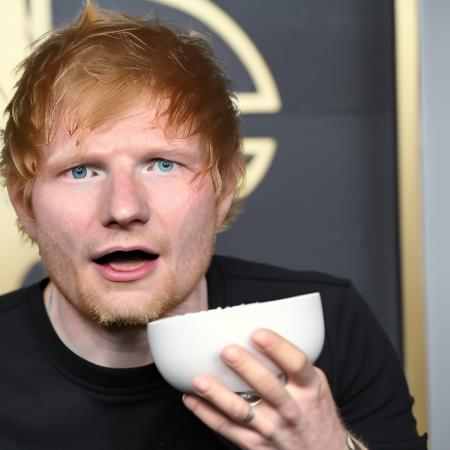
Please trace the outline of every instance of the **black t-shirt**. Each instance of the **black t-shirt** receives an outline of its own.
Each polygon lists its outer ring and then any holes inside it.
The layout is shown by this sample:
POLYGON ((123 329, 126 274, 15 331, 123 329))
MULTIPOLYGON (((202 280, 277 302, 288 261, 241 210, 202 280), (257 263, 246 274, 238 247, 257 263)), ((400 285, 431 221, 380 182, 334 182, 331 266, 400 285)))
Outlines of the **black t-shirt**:
MULTIPOLYGON (((116 369, 97 366, 77 356, 64 346, 55 333, 45 311, 42 293, 47 281, 0 297, 0 448, 7 450, 95 450, 147 450, 151 449, 194 450, 237 449, 234 445, 207 428, 182 404, 181 394, 164 381, 153 364, 141 368, 116 369)), ((349 429, 366 442, 371 450, 426 450, 426 437, 419 438, 416 433, 410 398, 398 359, 381 328, 364 302, 348 282, 314 272, 298 272, 222 257, 214 257, 207 275, 209 308, 259 301, 264 301, 318 291, 322 297, 325 321, 325 345, 316 365, 325 372, 340 412, 349 429)))

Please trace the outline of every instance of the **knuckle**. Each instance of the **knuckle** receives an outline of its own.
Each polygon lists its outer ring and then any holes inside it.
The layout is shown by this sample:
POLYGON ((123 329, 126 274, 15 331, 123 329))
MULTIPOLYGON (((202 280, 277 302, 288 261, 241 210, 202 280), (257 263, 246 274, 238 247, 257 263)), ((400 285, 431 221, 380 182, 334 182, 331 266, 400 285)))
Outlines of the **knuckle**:
POLYGON ((280 407, 280 412, 283 418, 291 424, 296 423, 299 421, 300 417, 298 405, 294 399, 290 397, 290 400, 286 403, 280 407))
POLYGON ((310 388, 305 390, 302 394, 300 404, 301 407, 303 412, 307 411, 310 408, 314 405, 318 404, 319 397, 318 392, 316 389, 312 389, 310 388))
POLYGON ((317 378, 317 389, 319 393, 320 396, 323 396, 327 394, 328 390, 328 381, 326 376, 323 371, 318 368, 315 368, 316 373, 317 375, 316 380, 317 378))
POLYGON ((242 407, 242 405, 234 404, 232 405, 231 405, 229 410, 230 412, 230 416, 236 421, 242 423, 246 417, 249 411, 248 410, 248 406, 242 407))
POLYGON ((327 377, 326 376, 324 372, 319 368, 315 367, 315 370, 321 383, 327 385, 328 383, 327 377))

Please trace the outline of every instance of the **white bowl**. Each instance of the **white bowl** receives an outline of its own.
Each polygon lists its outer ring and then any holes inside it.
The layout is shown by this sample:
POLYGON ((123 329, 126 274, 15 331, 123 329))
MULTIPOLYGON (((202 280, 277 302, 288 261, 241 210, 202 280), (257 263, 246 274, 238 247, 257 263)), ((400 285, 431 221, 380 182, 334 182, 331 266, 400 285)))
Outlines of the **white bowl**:
POLYGON ((319 292, 273 301, 247 304, 164 318, 150 323, 148 327, 148 335, 151 354, 158 369, 167 382, 182 392, 193 392, 192 379, 199 374, 210 373, 235 392, 249 391, 250 387, 237 375, 223 363, 219 355, 222 349, 230 344, 237 344, 245 348, 278 376, 282 376, 281 370, 266 357, 251 346, 249 337, 254 330, 261 328, 271 329, 296 345, 314 362, 320 354, 324 340, 324 323, 321 299, 319 292))

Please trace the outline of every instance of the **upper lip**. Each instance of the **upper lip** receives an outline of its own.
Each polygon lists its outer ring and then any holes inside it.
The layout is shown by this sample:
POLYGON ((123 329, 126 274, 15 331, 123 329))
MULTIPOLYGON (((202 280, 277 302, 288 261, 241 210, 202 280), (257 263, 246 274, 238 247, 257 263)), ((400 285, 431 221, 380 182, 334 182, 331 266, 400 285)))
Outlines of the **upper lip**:
POLYGON ((150 254, 157 255, 159 253, 148 247, 139 245, 135 246, 127 246, 117 245, 115 246, 109 247, 95 252, 91 255, 91 259, 95 261, 107 255, 112 253, 121 251, 122 252, 137 251, 141 251, 150 254))

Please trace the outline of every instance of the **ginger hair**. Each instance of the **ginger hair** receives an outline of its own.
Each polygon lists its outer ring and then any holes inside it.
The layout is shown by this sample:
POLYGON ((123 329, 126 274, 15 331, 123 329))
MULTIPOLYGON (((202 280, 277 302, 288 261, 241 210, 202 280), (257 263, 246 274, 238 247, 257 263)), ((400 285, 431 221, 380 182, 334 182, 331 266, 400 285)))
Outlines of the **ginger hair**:
MULTIPOLYGON (((7 120, 4 130, 0 167, 6 186, 22 195, 27 208, 32 214, 31 199, 33 181, 38 171, 40 155, 53 138, 57 121, 64 120, 70 134, 82 128, 93 129, 106 121, 117 117, 139 101, 157 102, 159 118, 164 116, 169 128, 180 130, 187 136, 198 134, 205 144, 206 158, 205 170, 211 173, 218 197, 228 186, 241 186, 244 174, 244 166, 240 144, 239 118, 235 107, 230 83, 225 76, 206 41, 197 34, 189 33, 164 24, 155 19, 142 19, 103 9, 88 0, 84 9, 76 20, 45 35, 34 44, 31 54, 17 67, 21 74, 13 96, 5 111, 7 120)), ((225 227, 233 220, 240 206, 236 196, 224 223, 225 227)))

